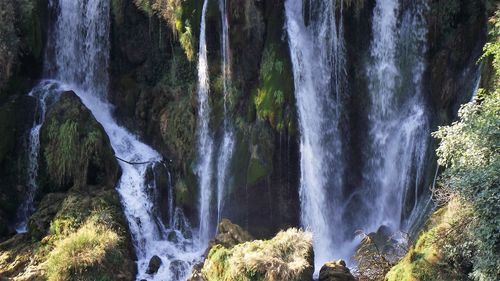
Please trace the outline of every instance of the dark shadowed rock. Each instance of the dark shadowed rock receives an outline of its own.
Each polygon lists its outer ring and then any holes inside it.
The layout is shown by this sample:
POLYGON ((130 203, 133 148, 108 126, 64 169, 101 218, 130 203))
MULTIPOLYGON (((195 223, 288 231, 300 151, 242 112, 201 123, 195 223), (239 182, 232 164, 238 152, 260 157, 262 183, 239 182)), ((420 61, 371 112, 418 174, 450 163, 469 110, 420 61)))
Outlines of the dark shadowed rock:
POLYGON ((154 255, 150 260, 147 271, 145 272, 148 274, 156 274, 162 264, 162 262, 161 258, 156 255, 154 255))

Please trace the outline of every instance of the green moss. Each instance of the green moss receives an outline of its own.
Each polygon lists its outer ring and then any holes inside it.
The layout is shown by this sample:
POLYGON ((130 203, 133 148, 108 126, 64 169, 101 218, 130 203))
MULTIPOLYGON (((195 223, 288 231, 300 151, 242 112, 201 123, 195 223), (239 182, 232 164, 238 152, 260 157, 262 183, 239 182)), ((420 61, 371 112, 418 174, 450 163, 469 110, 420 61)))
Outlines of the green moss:
POLYGON ((176 202, 176 206, 184 206, 189 205, 189 204, 192 200, 191 201, 192 196, 190 193, 186 183, 181 179, 176 182, 175 188, 176 202))
POLYGON ((261 179, 265 177, 269 174, 269 167, 257 159, 253 158, 255 159, 251 159, 248 168, 247 184, 252 185, 256 183, 261 179))
POLYGON ((385 278, 386 281, 421 281, 419 280, 434 281, 463 280, 465 277, 459 272, 446 260, 440 240, 445 239, 450 233, 452 226, 462 215, 460 212, 462 207, 453 202, 435 212, 413 246, 401 261, 389 271, 385 278))
POLYGON ((44 44, 44 34, 45 22, 47 14, 46 7, 47 3, 43 1, 33 0, 21 0, 16 2, 18 15, 18 28, 21 35, 21 48, 23 53, 32 55, 37 61, 42 59, 44 44))
POLYGON ((179 42, 184 51, 186 57, 189 61, 193 61, 195 54, 195 49, 196 43, 194 34, 196 34, 191 24, 193 22, 197 25, 198 21, 197 17, 200 13, 196 10, 200 4, 199 1, 187 0, 134 0, 135 5, 149 16, 157 15, 157 16, 165 21, 170 27, 173 33, 178 36, 179 42))
POLYGON ((134 0, 134 4, 141 10, 149 16, 151 17, 153 14, 153 12, 152 1, 148 0, 134 0))
POLYGON ((189 21, 186 21, 184 26, 177 24, 175 25, 184 27, 179 31, 180 35, 179 41, 182 47, 183 48, 187 58, 189 61, 193 61, 195 52, 194 50, 195 46, 194 42, 194 38, 191 25, 189 21))
POLYGON ((293 92, 290 86, 289 80, 292 76, 289 72, 290 66, 282 56, 280 56, 275 45, 268 45, 264 51, 261 64, 260 75, 260 87, 258 88, 254 97, 254 102, 258 118, 261 120, 267 120, 276 129, 280 131, 283 130, 287 122, 284 115, 284 109, 285 103, 290 101, 290 96, 293 92))

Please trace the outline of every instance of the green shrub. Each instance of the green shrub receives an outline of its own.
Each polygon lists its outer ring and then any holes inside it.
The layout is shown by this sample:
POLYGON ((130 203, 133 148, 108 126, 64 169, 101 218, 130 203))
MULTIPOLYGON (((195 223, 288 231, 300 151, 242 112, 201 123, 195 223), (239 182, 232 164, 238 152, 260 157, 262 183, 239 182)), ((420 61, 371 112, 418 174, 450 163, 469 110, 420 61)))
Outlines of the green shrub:
MULTIPOLYGON (((480 89, 476 101, 462 106, 459 112, 460 120, 449 126, 441 127, 432 135, 441 141, 437 152, 439 164, 447 168, 440 180, 440 185, 454 193, 472 206, 473 227, 470 236, 466 241, 474 244, 475 250, 472 260, 473 268, 471 277, 476 280, 493 280, 500 275, 500 221, 500 176, 498 172, 500 168, 500 39, 500 10, 495 15, 490 21, 490 42, 486 44, 483 59, 488 67, 488 59, 494 72, 490 82, 485 89, 480 89)), ((463 249, 463 255, 470 255, 468 247, 463 249)), ((452 252, 457 249, 449 248, 452 252)))

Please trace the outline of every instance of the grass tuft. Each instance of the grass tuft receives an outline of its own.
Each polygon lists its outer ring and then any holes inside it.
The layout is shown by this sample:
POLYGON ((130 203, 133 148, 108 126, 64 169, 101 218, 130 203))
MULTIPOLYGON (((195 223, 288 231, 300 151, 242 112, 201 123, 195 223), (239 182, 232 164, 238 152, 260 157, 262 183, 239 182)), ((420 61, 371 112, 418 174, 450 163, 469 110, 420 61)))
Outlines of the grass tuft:
POLYGON ((90 219, 76 232, 68 235, 67 237, 59 241, 55 242, 55 248, 50 254, 46 264, 47 277, 49 281, 69 280, 71 276, 83 274, 87 271, 91 271, 92 267, 100 265, 105 261, 107 254, 113 250, 117 246, 120 241, 118 234, 108 227, 99 224, 90 219))
POLYGON ((278 233, 273 239, 265 241, 261 240, 257 240, 240 244, 231 249, 227 249, 220 245, 213 247, 209 254, 202 272, 203 276, 208 280, 238 281, 263 280, 273 281, 282 280, 302 280, 304 274, 312 274, 312 266, 311 262, 312 250, 312 234, 295 229, 291 229, 278 233))

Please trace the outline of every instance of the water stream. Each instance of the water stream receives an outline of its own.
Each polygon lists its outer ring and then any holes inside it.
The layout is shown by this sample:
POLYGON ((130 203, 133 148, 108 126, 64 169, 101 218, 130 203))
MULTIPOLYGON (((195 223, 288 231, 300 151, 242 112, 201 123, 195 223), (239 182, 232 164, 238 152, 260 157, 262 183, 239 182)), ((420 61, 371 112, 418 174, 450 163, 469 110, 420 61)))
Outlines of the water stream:
POLYGON ((224 112, 222 144, 219 147, 217 162, 217 224, 222 218, 222 214, 224 206, 225 193, 228 183, 228 177, 230 173, 230 162, 232 158, 235 143, 234 136, 234 132, 228 110, 228 105, 230 92, 231 80, 230 44, 229 39, 229 33, 228 18, 226 0, 219 0, 219 9, 221 16, 221 24, 222 30, 221 35, 221 53, 222 59, 221 64, 223 79, 224 112))
MULTIPOLYGON (((373 13, 371 46, 366 66, 368 85, 367 93, 370 105, 366 113, 368 121, 368 138, 361 165, 362 171, 361 183, 346 195, 344 190, 347 161, 343 147, 347 144, 338 125, 344 111, 348 111, 343 102, 345 95, 351 95, 345 85, 347 76, 343 21, 343 1, 309 0, 287 0, 285 4, 286 10, 286 23, 293 66, 296 102, 299 115, 301 166, 300 193, 302 225, 312 231, 314 236, 315 262, 317 271, 324 262, 336 258, 351 259, 356 242, 353 235, 357 229, 367 233, 375 231, 382 225, 390 226, 394 231, 403 230, 412 223, 412 214, 418 213, 428 202, 427 198, 422 198, 430 130, 423 96, 422 79, 425 68, 426 39, 427 33, 425 18, 427 7, 426 2, 411 3, 402 8, 399 0, 377 0, 373 13), (349 220, 342 220, 348 214, 349 220)), ((361 132, 349 132, 356 135, 361 132)))
POLYGON ((214 150, 213 137, 209 127, 210 115, 209 94, 210 90, 209 85, 209 75, 206 40, 206 16, 208 0, 204 0, 200 29, 199 49, 198 60, 198 124, 197 133, 198 163, 196 168, 196 172, 199 182, 199 218, 200 222, 199 233, 201 244, 206 245, 215 231, 212 213, 210 206, 212 201, 213 157, 214 150))
POLYGON ((295 89, 299 118, 301 136, 300 140, 301 164, 300 190, 301 210, 301 221, 303 226, 314 233, 315 267, 318 271, 322 264, 332 259, 339 254, 341 237, 334 235, 342 226, 339 215, 334 212, 341 204, 338 194, 342 188, 343 182, 344 167, 342 145, 339 128, 339 122, 341 107, 342 88, 345 73, 343 27, 337 22, 342 22, 342 10, 338 20, 336 15, 337 1, 327 1, 313 0, 309 2, 309 24, 304 20, 305 9, 303 0, 287 0, 285 4, 286 10, 286 27, 288 32, 294 76, 295 89))

